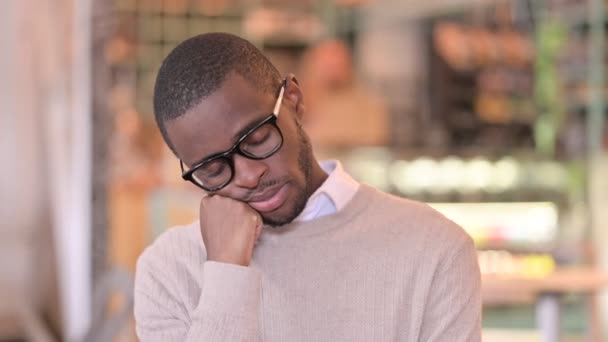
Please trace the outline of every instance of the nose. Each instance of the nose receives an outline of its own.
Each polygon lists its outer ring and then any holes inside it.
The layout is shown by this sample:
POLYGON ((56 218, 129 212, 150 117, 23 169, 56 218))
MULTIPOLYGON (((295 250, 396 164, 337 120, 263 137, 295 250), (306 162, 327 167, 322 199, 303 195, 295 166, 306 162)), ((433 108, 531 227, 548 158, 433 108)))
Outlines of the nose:
POLYGON ((250 189, 254 189, 258 186, 261 179, 268 169, 267 165, 261 160, 255 160, 236 154, 233 157, 235 172, 233 180, 234 184, 240 187, 250 189))

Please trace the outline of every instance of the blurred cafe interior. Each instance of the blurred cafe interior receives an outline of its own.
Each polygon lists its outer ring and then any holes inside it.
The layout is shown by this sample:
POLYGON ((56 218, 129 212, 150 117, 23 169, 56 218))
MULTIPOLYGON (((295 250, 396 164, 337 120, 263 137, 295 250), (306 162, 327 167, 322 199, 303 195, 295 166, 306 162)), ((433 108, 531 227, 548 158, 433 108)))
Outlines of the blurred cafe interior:
POLYGON ((181 180, 178 161, 165 146, 156 127, 152 107, 153 84, 162 58, 182 40, 202 32, 221 31, 241 35, 258 45, 283 74, 295 72, 304 90, 307 112, 304 123, 319 159, 338 159, 356 179, 396 195, 425 202, 459 224, 473 237, 478 251, 482 279, 484 341, 608 341, 608 133, 606 100, 608 3, 604 0, 170 0, 7 0, 0 3, 0 41, 4 47, 0 61, 0 157, 4 159, 0 168, 0 341, 135 341, 132 307, 133 276, 137 257, 163 230, 196 220, 201 191, 181 180))

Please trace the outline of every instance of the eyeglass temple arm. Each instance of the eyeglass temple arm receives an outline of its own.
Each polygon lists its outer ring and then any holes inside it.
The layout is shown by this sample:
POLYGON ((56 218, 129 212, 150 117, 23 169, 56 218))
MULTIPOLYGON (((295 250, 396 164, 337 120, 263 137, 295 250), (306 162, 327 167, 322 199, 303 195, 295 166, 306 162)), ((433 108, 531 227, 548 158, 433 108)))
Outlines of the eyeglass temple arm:
POLYGON ((274 114, 277 116, 279 115, 279 110, 282 103, 282 101, 285 89, 285 84, 281 87, 280 92, 277 101, 274 108, 273 113, 274 114))

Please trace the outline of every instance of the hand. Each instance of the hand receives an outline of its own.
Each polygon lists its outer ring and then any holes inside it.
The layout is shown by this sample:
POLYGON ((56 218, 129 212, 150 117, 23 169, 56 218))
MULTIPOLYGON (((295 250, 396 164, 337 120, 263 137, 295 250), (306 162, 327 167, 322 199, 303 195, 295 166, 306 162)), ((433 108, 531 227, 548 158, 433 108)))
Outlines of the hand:
POLYGON ((200 204, 200 227, 203 240, 207 253, 207 260, 246 266, 250 264, 255 243, 261 233, 263 224, 261 216, 252 208, 248 204, 229 198, 217 195, 203 197, 200 204))

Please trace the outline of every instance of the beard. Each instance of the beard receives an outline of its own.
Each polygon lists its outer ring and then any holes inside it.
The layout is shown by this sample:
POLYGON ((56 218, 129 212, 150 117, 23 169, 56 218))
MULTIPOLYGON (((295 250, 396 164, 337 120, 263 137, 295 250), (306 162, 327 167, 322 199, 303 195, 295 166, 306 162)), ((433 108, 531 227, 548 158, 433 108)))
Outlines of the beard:
POLYGON ((309 197, 312 193, 312 167, 313 157, 311 144, 298 119, 296 123, 298 131, 298 143, 299 147, 298 154, 298 163, 300 171, 304 174, 304 183, 303 187, 299 187, 296 192, 296 196, 289 212, 282 217, 274 218, 269 218, 263 217, 264 224, 277 228, 292 222, 296 218, 300 215, 306 206, 309 197))

